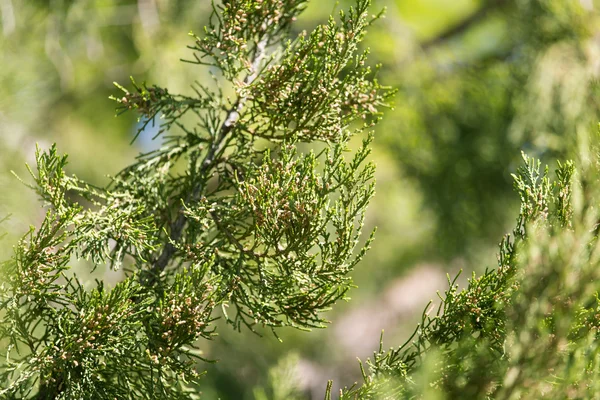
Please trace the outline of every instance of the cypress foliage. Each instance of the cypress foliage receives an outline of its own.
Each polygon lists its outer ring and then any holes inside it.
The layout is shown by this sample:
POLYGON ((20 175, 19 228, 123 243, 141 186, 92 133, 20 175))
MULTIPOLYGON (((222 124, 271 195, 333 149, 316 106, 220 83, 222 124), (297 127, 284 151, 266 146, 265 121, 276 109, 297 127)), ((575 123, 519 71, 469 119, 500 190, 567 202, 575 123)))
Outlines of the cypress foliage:
POLYGON ((107 187, 96 187, 64 172, 67 160, 54 146, 48 150, 38 149, 31 184, 47 208, 46 218, 15 246, 14 257, 3 265, 3 280, 0 292, 0 343, 6 343, 0 368, 0 397, 47 399, 171 399, 194 397, 201 374, 196 369, 203 341, 214 335, 213 322, 219 308, 234 329, 290 326, 305 330, 326 324, 322 313, 343 297, 352 284, 348 274, 368 249, 373 234, 360 246, 365 210, 373 193, 373 164, 366 162, 372 137, 370 131, 394 91, 377 83, 374 72, 365 64, 368 53, 357 48, 374 17, 368 15, 369 0, 358 0, 355 6, 312 32, 290 38, 290 27, 307 1, 245 0, 213 5, 213 15, 202 36, 193 35, 191 63, 215 70, 215 84, 195 82, 192 95, 171 94, 166 88, 133 83, 131 91, 117 84, 123 93, 115 97, 119 112, 136 111, 144 125, 160 123, 161 148, 141 156, 115 176, 107 187), (94 267, 107 264, 114 270, 124 266, 125 278, 111 289, 100 282, 90 285, 77 277, 68 265, 73 258, 89 260, 94 267), (348 140, 365 132, 367 138, 354 154, 348 154, 348 140), (320 151, 303 152, 303 143, 320 142, 320 151))
MULTIPOLYGON (((598 297, 599 268, 598 261, 598 212, 594 200, 598 194, 598 156, 589 157, 594 160, 577 173, 573 162, 558 163, 554 179, 550 179, 548 167, 541 171, 541 163, 523 154, 524 165, 513 176, 515 189, 522 202, 515 230, 500 241, 497 268, 488 270, 481 276, 472 275, 464 289, 460 290, 456 279, 448 277, 449 289, 439 298, 437 308, 431 303, 424 309, 421 321, 408 341, 398 348, 385 350, 382 344, 367 363, 368 369, 360 364, 364 383, 340 390, 340 399, 468 398, 473 399, 569 398, 588 399, 598 397, 599 350, 597 342, 600 304, 598 297)), ((332 381, 326 390, 326 399, 332 399, 332 381)))
MULTIPOLYGON (((47 211, 44 220, 16 243, 12 259, 2 264, 0 287, 0 399, 196 399, 202 384, 202 343, 215 335, 214 320, 221 316, 235 329, 253 331, 258 327, 307 329, 325 327, 324 312, 345 295, 352 284, 349 274, 368 249, 374 233, 362 242, 362 227, 366 208, 373 193, 374 166, 367 162, 373 127, 395 91, 378 83, 375 72, 366 66, 367 52, 358 50, 367 28, 377 17, 368 15, 369 0, 363 0, 310 33, 291 36, 293 22, 303 10, 307 1, 242 0, 213 5, 212 19, 201 35, 193 35, 189 63, 210 68, 215 82, 194 83, 191 94, 173 94, 166 88, 132 82, 131 90, 118 84, 118 112, 137 112, 143 127, 158 123, 161 148, 140 156, 102 188, 66 174, 67 157, 54 146, 47 150, 38 149, 29 185, 38 195, 47 211), (100 280, 90 284, 77 276, 70 265, 74 259, 87 259, 92 269, 105 267, 124 270, 123 280, 112 287, 100 280), (357 135, 367 136, 360 148, 350 155, 348 142, 357 135), (304 151, 311 142, 316 150, 304 151)), ((558 163, 554 177, 535 160, 523 155, 524 164, 514 176, 514 186, 522 204, 514 231, 499 242, 498 266, 470 279, 463 290, 448 276, 449 288, 435 304, 428 304, 412 337, 400 347, 384 350, 382 345, 361 368, 363 383, 340 390, 339 399, 471 398, 476 399, 563 398, 595 398, 600 393, 598 335, 600 324, 598 234, 598 157, 582 157, 578 172, 573 162, 558 163)), ((272 374, 279 398, 295 396, 284 383, 286 365, 272 374)), ((325 390, 325 400, 333 398, 331 382, 325 390)), ((267 398, 266 391, 255 390, 256 397, 267 398)))

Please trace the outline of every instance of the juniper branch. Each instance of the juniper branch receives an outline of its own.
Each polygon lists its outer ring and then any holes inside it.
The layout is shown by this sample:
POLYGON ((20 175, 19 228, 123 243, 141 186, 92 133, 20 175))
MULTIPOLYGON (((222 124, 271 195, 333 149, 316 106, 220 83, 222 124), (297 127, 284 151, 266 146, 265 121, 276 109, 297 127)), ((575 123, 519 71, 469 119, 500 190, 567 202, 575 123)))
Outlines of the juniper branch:
MULTIPOLYGON (((517 384, 516 375, 510 385, 495 381, 494 374, 502 370, 500 366, 505 360, 512 327, 530 326, 522 320, 512 321, 510 317, 524 319, 540 310, 534 301, 533 312, 530 308, 532 298, 542 296, 546 286, 555 286, 559 293, 567 286, 561 279, 553 282, 547 278, 555 271, 548 271, 546 264, 553 265, 550 260, 541 260, 536 250, 533 257, 541 269, 535 272, 546 279, 526 277, 532 271, 524 271, 527 266, 523 259, 530 241, 540 240, 539 232, 544 230, 558 236, 572 226, 573 209, 570 203, 575 171, 573 162, 558 163, 555 181, 550 179, 547 167, 542 171, 541 162, 522 153, 524 164, 513 176, 515 189, 521 200, 521 207, 513 233, 504 236, 499 245, 498 264, 497 269, 488 269, 478 278, 474 272, 465 289, 459 291, 458 274, 452 281, 448 275, 449 288, 441 298, 437 312, 432 313, 431 301, 423 311, 421 321, 406 342, 396 349, 384 350, 380 338, 380 347, 367 362, 370 371, 367 375, 360 363, 364 383, 343 389, 339 399, 373 398, 381 395, 387 398, 412 398, 413 378, 429 354, 437 352, 444 358, 439 366, 440 378, 433 385, 438 389, 445 388, 449 397, 487 398, 498 389, 503 398, 508 398, 517 384), (486 396, 465 395, 464 383, 456 384, 459 380, 467 381, 470 373, 474 389, 486 396), (514 310, 522 286, 533 286, 531 292, 523 295, 526 305, 522 310, 514 310), (490 371, 481 372, 479 363, 490 371), (532 235, 529 231, 535 231, 538 235, 532 235), (455 395, 451 388, 458 389, 455 395)), ((597 295, 584 307, 583 318, 573 318, 578 322, 584 321, 580 327, 580 336, 587 334, 590 326, 596 327, 600 316, 597 312, 597 295)), ((582 247, 596 247, 596 240, 586 228, 582 247)), ((597 266, 585 259, 584 264, 590 268, 587 273, 597 276, 597 266)), ((582 285, 572 284, 573 298, 583 292, 582 285)), ((331 384, 327 385, 325 400, 331 400, 331 384)), ((564 294, 565 303, 571 303, 571 294, 564 294)), ((520 367, 525 364, 516 359, 512 363, 520 367)), ((565 272, 564 260, 557 262, 565 272)), ((533 342, 537 335, 525 335, 533 342)), ((535 328, 545 325, 536 320, 535 328)), ((581 279, 582 282, 593 282, 593 279, 581 279)), ((557 292, 551 300, 557 301, 557 292)), ((564 248, 570 254, 572 249, 564 248)), ((541 254, 552 253, 547 250, 541 254)))
MULTIPOLYGON (((223 145, 227 136, 232 130, 240 115, 247 100, 247 96, 240 96, 228 112, 227 116, 220 129, 218 136, 213 142, 202 163, 199 171, 201 176, 205 175, 212 167, 217 155, 222 151, 223 145)), ((156 280, 156 277, 167 267, 175 252, 176 248, 173 243, 177 242, 180 238, 186 223, 186 217, 183 213, 183 205, 178 210, 176 220, 171 224, 169 242, 167 242, 162 252, 153 264, 145 284, 150 287, 156 280)), ((265 35, 257 45, 256 50, 252 64, 251 73, 246 76, 243 82, 247 85, 251 84, 257 77, 260 69, 260 65, 266 54, 266 48, 270 37, 265 35)), ((198 200, 201 195, 204 188, 205 182, 201 181, 195 187, 184 203, 190 204, 198 200)))
POLYGON ((37 174, 31 171, 39 197, 51 208, 38 233, 33 228, 27 239, 15 247, 15 255, 7 270, 7 285, 0 284, 0 309, 10 317, 0 323, 0 339, 12 343, 2 356, 7 362, 0 365, 0 395, 18 395, 23 398, 146 399, 185 398, 200 378, 194 364, 202 358, 192 350, 198 340, 211 338, 214 308, 232 305, 236 314, 226 320, 236 327, 325 327, 321 313, 343 297, 352 284, 348 274, 365 253, 373 236, 354 254, 360 239, 366 207, 374 191, 374 164, 365 163, 372 137, 371 131, 351 160, 343 158, 349 138, 374 126, 393 91, 378 84, 365 62, 367 53, 356 52, 368 23, 368 0, 357 0, 357 5, 308 35, 280 46, 285 29, 305 5, 305 0, 248 0, 213 6, 218 24, 211 22, 202 38, 196 37, 197 65, 207 57, 237 93, 233 101, 225 97, 219 85, 216 92, 198 83, 194 89, 198 98, 170 94, 167 89, 133 83, 136 93, 117 85, 124 93, 117 111, 136 110, 143 121, 164 120, 158 135, 178 126, 184 133, 165 135, 162 149, 141 155, 134 163, 117 174, 107 188, 95 188, 65 173, 66 156, 58 156, 55 147, 36 154, 37 174), (131 257, 123 282, 106 291, 100 281, 89 291, 68 269, 71 255, 117 268, 125 256, 131 257), (296 144, 318 140, 325 144, 323 152, 302 153, 296 144), (95 206, 90 210, 70 200, 66 193, 77 193, 95 206), (200 128, 186 128, 180 119, 191 110, 200 128), (179 160, 187 162, 187 172, 180 175, 174 167, 179 160), (264 138, 271 143, 265 151, 261 149, 264 138), (20 349, 29 346, 29 354, 20 349), (273 55, 265 62, 269 50, 273 55))

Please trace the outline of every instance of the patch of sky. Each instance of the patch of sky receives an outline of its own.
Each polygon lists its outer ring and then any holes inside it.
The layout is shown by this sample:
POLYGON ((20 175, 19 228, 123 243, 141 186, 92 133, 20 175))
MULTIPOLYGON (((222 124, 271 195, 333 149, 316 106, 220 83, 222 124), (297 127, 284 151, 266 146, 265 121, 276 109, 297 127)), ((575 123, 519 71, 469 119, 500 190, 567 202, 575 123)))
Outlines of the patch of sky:
POLYGON ((138 145, 144 153, 159 149, 161 146, 162 140, 160 136, 157 137, 161 126, 160 119, 156 118, 156 120, 148 122, 147 120, 141 120, 136 123, 133 128, 132 133, 133 136, 137 135, 137 139, 138 145))

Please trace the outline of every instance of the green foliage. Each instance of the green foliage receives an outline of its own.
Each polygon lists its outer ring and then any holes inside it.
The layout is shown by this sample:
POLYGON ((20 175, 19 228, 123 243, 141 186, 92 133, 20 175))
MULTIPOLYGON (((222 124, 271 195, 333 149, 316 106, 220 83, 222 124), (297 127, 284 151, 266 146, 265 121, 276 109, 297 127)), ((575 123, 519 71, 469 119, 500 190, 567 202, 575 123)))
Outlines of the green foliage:
POLYGON ((136 110, 145 126, 161 118, 162 147, 138 157, 135 163, 118 173, 107 187, 95 187, 65 173, 67 157, 58 155, 56 147, 36 153, 37 172, 30 171, 34 181, 32 186, 48 209, 45 219, 16 245, 13 258, 4 264, 5 279, 0 290, 0 310, 5 317, 0 325, 0 341, 8 343, 0 368, 1 396, 8 398, 64 399, 160 399, 193 398, 201 375, 195 369, 202 355, 197 346, 213 335, 218 306, 235 329, 290 326, 302 329, 321 327, 327 322, 322 315, 353 286, 348 274, 367 251, 373 236, 360 246, 366 208, 373 193, 373 165, 365 162, 370 151, 371 133, 354 156, 347 157, 349 139, 373 127, 393 91, 378 84, 357 49, 370 22, 367 0, 358 0, 356 6, 312 32, 289 40, 289 26, 306 2, 246 1, 214 5, 211 21, 203 37, 195 37, 193 63, 214 66, 228 87, 196 83, 193 96, 171 94, 166 88, 135 84, 132 93, 120 85, 119 111, 136 110), (94 268, 107 262, 114 271, 125 265, 123 280, 110 289, 100 280, 90 287, 72 272, 69 264, 73 258, 90 260, 94 268), (322 151, 302 153, 300 143, 319 141, 322 151))
MULTIPOLYGON (((339 394, 342 399, 375 399, 427 398, 428 388, 435 388, 437 398, 509 399, 526 398, 593 398, 597 396, 598 354, 597 338, 600 304, 598 300, 598 245, 596 228, 598 217, 596 208, 589 203, 574 210, 573 197, 581 188, 582 177, 576 175, 573 162, 558 163, 554 180, 549 179, 547 166, 542 173, 540 162, 523 155, 524 164, 514 176, 515 188, 521 199, 521 208, 513 234, 505 236, 501 242, 497 268, 478 277, 474 274, 462 291, 453 279, 434 314, 431 303, 423 312, 422 320, 409 340, 397 349, 384 350, 381 346, 368 363, 369 374, 361 367, 364 383, 344 390, 339 394)), ((595 180, 584 195, 591 196, 597 193, 597 163, 583 174, 595 180)), ((325 398, 331 399, 331 383, 325 398)))
MULTIPOLYGON (((301 361, 330 371, 356 352, 316 334, 299 337, 279 329, 287 324, 302 329, 325 325, 323 311, 348 292, 351 271, 368 248, 359 239, 366 203, 372 194, 372 166, 365 162, 371 139, 354 155, 346 155, 349 139, 370 129, 391 92, 377 84, 376 76, 400 88, 398 107, 386 127, 389 134, 374 144, 381 175, 377 202, 365 225, 379 225, 378 246, 358 276, 357 305, 368 304, 397 273, 417 264, 466 258, 498 238, 517 204, 507 171, 513 170, 521 148, 541 159, 571 157, 590 147, 585 134, 597 120, 597 14, 586 0, 390 2, 389 23, 370 25, 365 3, 313 31, 314 11, 294 22, 307 1, 225 1, 211 10, 210 2, 157 1, 25 2, 1 1, 0 74, 1 165, 15 169, 28 135, 43 141, 48 131, 70 155, 71 165, 53 149, 38 152, 33 187, 48 209, 39 216, 11 190, 1 190, 0 212, 19 212, 39 224, 15 246, 13 259, 3 265, 0 298, 0 349, 9 349, 0 362, 0 398, 191 398, 201 390, 209 397, 241 399, 253 386, 255 399, 305 398, 308 386, 298 387, 294 358, 279 357, 285 346, 273 347, 271 341, 220 329, 221 340, 208 343, 222 312, 236 329, 273 328, 301 353, 301 361), (114 120, 102 112, 111 80, 123 81, 131 71, 141 80, 168 82, 169 88, 134 83, 117 96, 120 112, 135 110, 143 127, 158 126, 159 147, 112 177, 109 186, 92 185, 64 171, 74 167, 79 177, 99 179, 137 149, 124 149, 134 112, 114 120), (170 65, 182 27, 198 23, 205 15, 211 18, 203 34, 193 35, 189 70, 170 65), (388 68, 370 70, 366 65, 363 38, 388 68), (88 266, 102 274, 105 265, 117 270, 102 284, 86 278, 88 266), (203 382, 193 368, 207 369, 205 357, 222 359, 203 382), (190 76, 198 81, 190 91, 179 93, 190 76)), ((573 164, 559 164, 554 181, 530 158, 514 176, 522 207, 515 231, 501 242, 498 269, 473 276, 464 291, 458 276, 437 307, 428 306, 414 335, 399 351, 380 348, 363 372, 365 385, 343 391, 342 398, 597 398, 597 267, 595 246, 599 220, 593 211, 598 168, 586 169, 587 155, 576 160, 579 171, 572 185, 573 164)), ((7 224, 10 238, 22 222, 17 218, 7 224)))
POLYGON ((258 387, 254 389, 254 397, 258 400, 296 400, 302 398, 300 389, 293 384, 299 359, 297 355, 292 353, 279 362, 268 371, 269 384, 269 388, 258 387))
MULTIPOLYGON (((380 75, 399 89, 396 111, 386 118, 381 129, 383 138, 403 176, 422 190, 424 207, 433 214, 436 242, 424 235, 423 243, 429 253, 446 260, 467 257, 472 264, 480 264, 479 256, 483 250, 489 255, 489 246, 505 231, 518 204, 512 194, 510 172, 518 165, 520 150, 544 159, 567 159, 588 145, 584 139, 600 118, 596 68, 598 53, 593 37, 598 33, 598 9, 587 2, 558 0, 455 2, 436 1, 437 7, 431 7, 432 1, 413 1, 410 6, 397 2, 401 13, 393 23, 402 25, 414 13, 414 18, 420 18, 414 29, 420 40, 415 40, 392 25, 370 35, 374 49, 380 43, 390 44, 375 54, 386 64, 380 75), (450 15, 466 3, 472 6, 470 13, 440 26, 432 26, 430 21, 450 15), (418 4, 427 9, 428 13, 415 11, 418 4)), ((400 266, 406 256, 397 260, 400 266)))

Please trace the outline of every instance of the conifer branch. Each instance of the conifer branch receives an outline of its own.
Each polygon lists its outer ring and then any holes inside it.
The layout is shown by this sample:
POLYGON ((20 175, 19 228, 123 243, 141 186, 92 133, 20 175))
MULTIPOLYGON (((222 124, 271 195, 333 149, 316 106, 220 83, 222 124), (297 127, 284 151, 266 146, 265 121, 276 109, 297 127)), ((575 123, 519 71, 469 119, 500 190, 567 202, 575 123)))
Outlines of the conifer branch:
MULTIPOLYGON (((220 154, 227 135, 231 132, 241 113, 247 100, 247 96, 240 96, 228 112, 217 137, 211 144, 210 148, 201 164, 199 175, 204 176, 213 166, 217 154, 220 154)), ((163 250, 152 266, 148 277, 145 284, 150 287, 155 281, 157 276, 166 268, 173 256, 176 250, 174 243, 178 241, 181 236, 186 223, 186 217, 183 211, 185 207, 181 206, 178 211, 176 220, 171 224, 170 231, 170 237, 163 250)), ((250 85, 257 77, 260 69, 260 65, 265 57, 266 53, 266 48, 269 41, 270 37, 265 35, 257 44, 253 60, 251 64, 251 71, 244 80, 244 85, 250 85)), ((201 195, 204 188, 204 182, 199 182, 189 195, 185 202, 187 204, 191 204, 198 200, 201 195)))
MULTIPOLYGON (((452 281, 448 275, 449 287, 443 296, 438 293, 440 303, 435 314, 430 302, 423 311, 420 322, 407 341, 398 348, 384 351, 381 336, 379 348, 367 362, 370 371, 367 375, 360 364, 364 382, 342 390, 339 398, 343 400, 369 398, 394 394, 401 398, 406 398, 413 388, 413 377, 431 353, 436 353, 443 360, 426 372, 438 376, 430 383, 436 390, 445 389, 444 393, 463 392, 469 385, 477 391, 469 394, 468 398, 513 398, 509 395, 517 388, 523 389, 517 375, 529 372, 521 368, 527 361, 521 359, 520 350, 515 351, 517 357, 513 361, 507 356, 509 340, 517 343, 525 338, 531 343, 523 343, 525 348, 532 347, 547 331, 535 331, 546 324, 536 320, 529 326, 522 319, 539 311, 538 296, 546 299, 545 310, 550 310, 552 302, 560 311, 561 302, 570 304, 575 297, 583 300, 571 324, 565 324, 564 341, 591 334, 595 339, 600 317, 597 309, 599 302, 595 284, 585 293, 583 282, 593 282, 595 279, 571 279, 573 283, 547 279, 551 276, 573 273, 563 265, 564 260, 543 259, 532 241, 539 240, 553 250, 544 249, 541 254, 562 251, 569 253, 568 260, 573 263, 571 247, 557 248, 555 241, 560 238, 572 239, 573 207, 570 201, 574 184, 575 169, 573 162, 558 163, 555 180, 550 180, 548 168, 542 170, 540 161, 529 157, 522 153, 524 164, 513 176, 515 190, 521 199, 521 207, 513 233, 504 236, 499 244, 498 265, 497 269, 488 269, 478 278, 474 272, 465 289, 459 291, 458 274, 452 281), (515 329, 537 332, 522 336, 510 334, 515 329), (505 374, 512 377, 509 384, 501 381, 505 374), (544 294, 547 284, 551 289, 552 295, 544 294), (525 277, 533 272, 539 276, 531 279, 525 277), (565 286, 569 287, 569 293, 564 293, 565 286), (533 245, 532 252, 528 255, 529 247, 533 245), (480 370, 483 366, 490 369, 484 371, 480 370), (517 366, 511 373, 511 365, 517 366), (533 269, 528 263, 536 264, 533 269)), ((587 249, 577 261, 584 274, 599 279, 597 259, 587 249)), ((598 248, 597 239, 586 227, 580 249, 598 248)), ((539 353, 557 353, 555 332, 551 331, 550 342, 545 344, 552 350, 539 353)), ((331 400, 331 392, 327 390, 325 400, 331 400)), ((545 313, 541 318, 546 321, 550 318, 545 313)), ((591 366, 583 361, 584 369, 591 366)), ((572 369, 581 374, 581 370, 572 369)))
POLYGON ((7 314, 6 321, 0 321, 0 340, 10 343, 0 363, 0 396, 42 399, 160 399, 187 398, 200 376, 195 367, 202 358, 194 347, 199 340, 212 338, 215 307, 232 305, 235 314, 224 318, 237 329, 259 325, 273 329, 284 326, 306 329, 325 325, 322 313, 347 293, 352 284, 348 274, 369 248, 373 235, 355 252, 361 238, 366 208, 374 192, 374 164, 366 162, 372 138, 371 132, 349 161, 344 157, 350 137, 373 127, 394 91, 377 83, 358 46, 370 21, 367 11, 370 0, 357 0, 356 6, 307 35, 283 42, 288 27, 305 5, 306 0, 247 0, 213 5, 213 16, 202 38, 196 37, 194 64, 212 64, 237 93, 233 101, 224 95, 219 84, 214 91, 199 83, 193 88, 197 97, 172 94, 165 88, 133 84, 135 92, 118 85, 125 95, 118 100, 118 112, 136 109, 145 125, 159 118, 163 121, 158 136, 177 126, 183 133, 165 135, 161 149, 140 155, 134 163, 117 174, 107 188, 94 187, 65 173, 66 157, 58 155, 55 147, 36 153, 37 171, 30 170, 37 193, 50 209, 39 230, 33 229, 15 248, 15 257, 6 265, 8 282, 0 282, 0 311, 7 314), (100 281, 90 290, 70 270, 68 263, 73 256, 115 269, 129 256, 123 281, 108 291, 100 281), (302 153, 296 144, 318 140, 325 144, 323 151, 302 153), (187 112, 197 119, 194 128, 185 127, 181 119, 187 112), (83 197, 93 208, 80 207, 67 193, 83 197), (182 161, 188 165, 183 175, 173 166, 182 161), (265 151, 261 149, 264 138, 272 143, 265 151), (263 61, 272 47, 274 56, 263 61))

